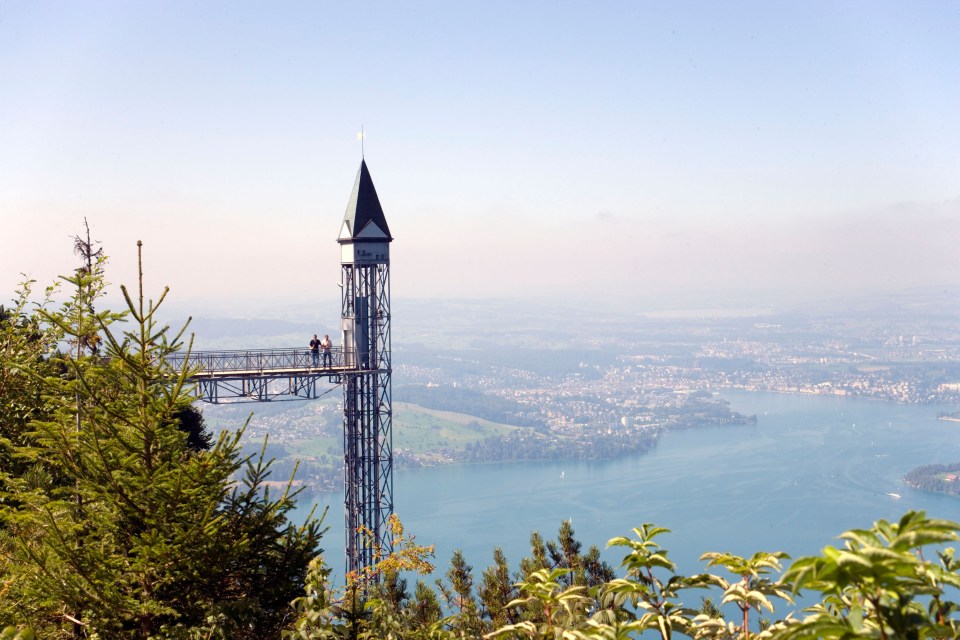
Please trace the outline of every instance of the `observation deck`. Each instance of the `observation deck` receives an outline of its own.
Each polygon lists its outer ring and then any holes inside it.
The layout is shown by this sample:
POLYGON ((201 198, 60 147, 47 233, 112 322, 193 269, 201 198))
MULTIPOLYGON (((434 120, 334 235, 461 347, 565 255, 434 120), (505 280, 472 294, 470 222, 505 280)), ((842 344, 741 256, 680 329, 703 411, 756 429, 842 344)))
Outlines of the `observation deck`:
POLYGON ((288 348, 253 350, 207 351, 179 352, 170 356, 169 362, 176 370, 186 365, 189 372, 186 380, 196 385, 194 392, 198 399, 210 403, 252 401, 272 401, 314 399, 318 398, 317 381, 322 380, 335 385, 341 384, 345 377, 382 372, 369 367, 369 354, 359 354, 355 351, 333 346, 330 352, 329 365, 324 366, 324 353, 316 355, 304 348, 288 348))

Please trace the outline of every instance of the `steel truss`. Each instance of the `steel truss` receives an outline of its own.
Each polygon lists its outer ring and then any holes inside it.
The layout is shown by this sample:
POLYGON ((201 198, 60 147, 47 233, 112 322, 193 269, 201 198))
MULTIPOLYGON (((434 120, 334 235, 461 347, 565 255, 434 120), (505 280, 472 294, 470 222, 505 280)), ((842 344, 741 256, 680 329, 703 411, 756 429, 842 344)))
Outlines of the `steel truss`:
POLYGON ((200 400, 215 404, 225 401, 279 401, 315 399, 324 394, 317 392, 317 381, 321 379, 333 384, 340 384, 343 377, 341 373, 308 373, 293 375, 252 374, 245 376, 221 376, 209 378, 198 377, 189 379, 195 383, 194 394, 200 400))
POLYGON ((380 555, 392 552, 392 539, 387 520, 393 512, 393 485, 390 302, 389 264, 342 264, 342 315, 344 328, 353 335, 356 353, 347 355, 346 365, 355 364, 354 373, 345 373, 343 390, 345 473, 344 479, 347 570, 355 572, 375 565, 380 555))
POLYGON ((356 360, 350 349, 334 348, 331 352, 331 364, 326 367, 321 366, 322 360, 314 361, 313 354, 303 349, 279 349, 232 351, 203 351, 173 354, 169 360, 174 369, 189 368, 188 381, 194 383, 194 394, 200 400, 211 403, 227 401, 274 401, 318 398, 317 381, 324 380, 333 384, 342 384, 344 374, 350 369, 343 363, 356 360))

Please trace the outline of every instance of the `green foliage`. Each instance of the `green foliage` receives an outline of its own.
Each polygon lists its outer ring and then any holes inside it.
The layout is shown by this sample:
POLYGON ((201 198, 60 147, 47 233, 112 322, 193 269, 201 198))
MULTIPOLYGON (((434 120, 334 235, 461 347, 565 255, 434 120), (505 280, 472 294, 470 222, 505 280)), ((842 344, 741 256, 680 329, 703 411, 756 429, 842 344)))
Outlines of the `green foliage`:
POLYGON ((914 468, 904 476, 904 480, 907 485, 921 490, 945 493, 955 495, 960 494, 960 483, 956 479, 960 469, 960 462, 945 464, 934 464, 924 465, 914 468))
MULTIPOLYGON (((780 576, 783 552, 759 552, 747 557, 711 552, 702 555, 708 567, 721 567, 734 576, 733 581, 707 572, 689 577, 678 575, 668 553, 656 542, 667 530, 647 523, 633 531, 634 536, 613 538, 607 545, 625 550, 620 575, 590 587, 570 578, 576 569, 544 566, 554 561, 571 564, 579 545, 563 527, 556 543, 546 543, 538 533, 531 537, 533 555, 520 563, 527 569, 511 589, 517 596, 501 607, 506 559, 498 549, 479 589, 479 602, 473 604, 471 569, 460 553, 455 553, 441 592, 452 615, 441 619, 436 609, 426 616, 410 615, 411 603, 371 601, 367 617, 353 635, 295 637, 512 638, 581 640, 684 636, 699 639, 768 639, 859 638, 959 638, 958 605, 947 598, 960 588, 960 565, 953 548, 944 545, 957 540, 960 523, 928 518, 923 512, 909 512, 897 523, 877 522, 870 529, 845 532, 843 549, 826 546, 822 555, 798 559, 780 576), (802 589, 820 593, 823 600, 805 611, 801 620, 793 610, 773 622, 749 619, 750 610, 775 614, 774 598, 792 604, 792 594, 802 589), (687 608, 681 597, 694 587, 716 595, 721 603, 718 607, 710 595, 702 598, 700 609, 687 608), (932 549, 937 561, 923 559, 932 549), (727 620, 725 611, 733 609, 736 616, 727 620)), ((322 602, 315 610, 327 615, 326 632, 345 631, 338 614, 322 602)), ((428 588, 419 582, 417 600, 421 603, 433 602, 428 588)))
POLYGON ((10 480, 32 474, 28 486, 43 485, 50 480, 42 469, 36 469, 35 461, 25 448, 30 442, 31 421, 47 416, 47 408, 42 401, 43 377, 57 374, 57 368, 45 358, 55 347, 60 335, 54 328, 41 322, 39 313, 49 305, 54 288, 47 289, 41 302, 31 310, 32 280, 22 283, 11 308, 0 307, 0 505, 18 504, 20 499, 10 485, 10 480))
MULTIPOLYGON (((722 566, 740 579, 731 583, 719 576, 710 577, 724 591, 721 604, 734 603, 741 612, 741 624, 737 631, 741 637, 746 638, 750 636, 749 621, 749 611, 765 609, 772 613, 775 609, 769 597, 775 596, 792 603, 791 595, 767 576, 774 571, 780 572, 782 567, 779 560, 790 557, 782 552, 758 552, 749 558, 744 558, 727 553, 708 552, 701 556, 701 560, 708 560, 707 566, 722 566)), ((722 634, 732 632, 729 626, 725 627, 712 625, 710 620, 702 620, 700 626, 702 630, 710 629, 722 634)))
POLYGON ((289 620, 289 604, 302 586, 309 560, 317 553, 321 523, 312 519, 298 528, 287 520, 295 496, 286 492, 274 499, 264 487, 270 472, 268 460, 240 457, 239 433, 222 433, 214 442, 191 413, 185 370, 172 370, 167 357, 181 346, 181 336, 156 323, 156 312, 167 292, 155 304, 142 296, 142 280, 136 298, 122 288, 128 308, 122 313, 94 309, 104 288, 102 255, 85 250, 83 266, 64 280, 71 295, 56 311, 47 305, 28 313, 24 294, 2 325, 5 347, 0 353, 0 380, 19 404, 3 401, 0 422, 5 454, 16 463, 4 467, 0 499, 0 623, 32 627, 40 637, 210 637, 255 638, 276 636, 289 620), (122 321, 128 329, 119 334, 112 328, 122 321))
POLYGON ((542 569, 535 572, 526 580, 517 585, 523 597, 517 599, 508 604, 508 607, 524 607, 535 602, 537 611, 542 613, 538 617, 541 621, 525 620, 515 624, 503 626, 489 635, 490 638, 543 638, 562 637, 563 630, 576 628, 586 620, 590 599, 586 594, 586 588, 582 586, 570 586, 568 578, 571 569, 556 568, 551 570, 542 569))
POLYGON ((394 401, 418 405, 424 408, 455 412, 478 417, 494 423, 527 427, 534 427, 541 432, 547 430, 542 418, 528 416, 524 406, 516 401, 470 389, 451 386, 429 387, 422 385, 397 385, 394 390, 394 401))
POLYGON ((480 609, 473 595, 473 581, 472 568, 465 560, 460 550, 456 550, 453 555, 450 567, 446 574, 447 584, 440 580, 436 581, 442 599, 446 605, 453 613, 448 620, 450 629, 457 635, 467 637, 478 637, 484 629, 480 614, 480 609))
POLYGON ((35 634, 29 629, 20 629, 10 626, 0 630, 0 640, 36 640, 35 634))
POLYGON ((191 404, 182 407, 174 413, 173 417, 179 429, 187 435, 186 446, 196 452, 208 450, 213 446, 213 436, 206 428, 202 412, 191 404))
POLYGON ((377 556, 375 565, 352 575, 341 592, 330 587, 330 570, 318 554, 321 521, 311 517, 303 527, 288 522, 296 492, 271 496, 266 484, 271 472, 265 441, 258 454, 242 456, 238 432, 211 437, 190 404, 186 371, 171 368, 167 356, 181 347, 183 331, 173 335, 154 318, 166 292, 154 303, 128 293, 123 314, 95 308, 105 287, 102 255, 93 249, 88 237, 76 243, 84 265, 63 282, 71 296, 54 311, 49 289, 39 305, 30 306, 31 281, 23 284, 12 306, 0 310, 0 640, 44 638, 370 638, 415 639, 488 638, 613 639, 681 635, 697 639, 960 638, 956 593, 960 586, 960 564, 954 548, 960 524, 915 512, 842 534, 843 546, 826 546, 820 555, 798 559, 782 573, 783 552, 759 552, 747 557, 709 551, 701 556, 707 568, 722 568, 731 578, 713 574, 679 575, 659 540, 668 530, 647 523, 607 544, 624 552, 619 574, 601 560, 597 547, 584 551, 569 522, 562 523, 555 541, 533 532, 530 552, 513 575, 500 548, 478 582, 459 550, 435 590, 419 579, 411 597, 406 575, 431 573, 433 547, 418 545, 395 517, 390 519, 393 552, 377 556), (819 595, 819 602, 799 613, 790 611, 771 622, 750 618, 751 611, 777 616, 775 604, 803 591, 819 595), (698 610, 685 603, 690 588, 706 591, 698 610))
POLYGON ((406 533, 398 517, 392 514, 388 522, 392 552, 376 555, 376 564, 348 576, 348 584, 339 592, 332 588, 329 580, 330 570, 320 556, 311 562, 304 589, 305 594, 291 602, 296 618, 291 627, 283 633, 283 637, 301 640, 336 638, 430 638, 441 631, 440 606, 435 595, 424 583, 418 582, 414 599, 410 599, 406 592, 406 581, 401 576, 402 571, 426 574, 434 569, 429 561, 434 551, 432 546, 417 545, 414 536, 406 533))
POLYGON ((825 547, 822 556, 803 558, 794 563, 783 575, 783 581, 795 590, 808 589, 822 594, 822 602, 808 610, 808 616, 797 624, 785 625, 778 638, 819 638, 864 637, 895 638, 958 637, 960 627, 954 616, 957 604, 944 599, 948 589, 960 587, 960 578, 953 548, 939 548, 943 544, 957 540, 959 524, 951 521, 927 518, 924 513, 910 511, 894 524, 880 519, 871 529, 849 531, 840 536, 845 542, 842 548, 825 547), (922 549, 932 546, 937 550, 938 562, 925 560, 922 549))
POLYGON ((325 563, 322 556, 317 556, 310 564, 305 580, 304 595, 294 600, 291 605, 297 617, 292 630, 285 631, 283 637, 300 640, 320 640, 349 637, 347 625, 343 622, 344 612, 339 602, 337 602, 330 588, 329 577, 331 570, 325 563))
POLYGON ((434 591, 422 580, 417 582, 413 598, 409 605, 412 628, 427 629, 438 627, 442 617, 442 609, 439 600, 434 591))
POLYGON ((700 575, 689 578, 675 575, 675 564, 667 558, 667 553, 654 539, 670 530, 649 524, 633 529, 635 539, 617 537, 608 541, 608 547, 623 547, 629 551, 620 564, 626 573, 625 577, 609 581, 600 590, 605 603, 616 606, 620 616, 629 615, 629 611, 637 611, 636 619, 625 625, 632 629, 657 631, 665 639, 670 639, 675 631, 689 635, 693 634, 696 610, 686 607, 679 598, 681 591, 692 588, 704 588, 715 582, 712 576, 700 575))
POLYGON ((506 557, 501 548, 497 547, 493 553, 494 564, 489 567, 483 572, 480 586, 478 590, 481 606, 481 616, 488 617, 494 629, 519 622, 519 612, 516 606, 510 606, 517 594, 517 590, 512 582, 506 557))
POLYGON ((648 450, 656 444, 656 432, 624 431, 616 431, 612 433, 593 433, 588 440, 552 432, 546 433, 536 432, 530 429, 519 429, 511 433, 499 436, 493 436, 465 446, 462 459, 468 461, 537 460, 558 460, 611 458, 648 450))

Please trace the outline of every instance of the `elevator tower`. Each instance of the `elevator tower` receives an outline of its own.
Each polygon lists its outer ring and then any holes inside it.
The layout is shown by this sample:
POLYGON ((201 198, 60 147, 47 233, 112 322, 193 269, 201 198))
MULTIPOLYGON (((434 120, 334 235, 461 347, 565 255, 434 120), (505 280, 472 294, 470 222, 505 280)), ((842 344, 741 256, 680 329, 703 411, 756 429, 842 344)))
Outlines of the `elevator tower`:
POLYGON ((348 572, 375 564, 377 548, 387 554, 391 549, 387 520, 393 510, 392 404, 391 393, 391 337, 389 248, 392 238, 366 163, 362 160, 337 239, 341 247, 341 324, 344 359, 343 400, 345 550, 348 572))

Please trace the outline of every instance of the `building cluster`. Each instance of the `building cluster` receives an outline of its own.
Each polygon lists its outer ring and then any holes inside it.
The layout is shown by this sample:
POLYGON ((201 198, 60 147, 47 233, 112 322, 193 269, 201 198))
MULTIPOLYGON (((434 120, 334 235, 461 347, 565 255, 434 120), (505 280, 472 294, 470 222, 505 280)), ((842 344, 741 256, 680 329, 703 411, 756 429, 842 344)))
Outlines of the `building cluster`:
MULTIPOLYGON (((603 361, 582 362, 563 373, 539 373, 537 361, 528 368, 470 361, 471 367, 399 365, 400 375, 405 381, 443 386, 463 386, 515 401, 519 411, 540 419, 553 431, 568 434, 631 431, 707 422, 738 421, 745 417, 734 414, 714 395, 725 390, 762 391, 875 398, 902 403, 960 404, 960 335, 889 336, 887 331, 863 329, 853 335, 833 335, 827 330, 787 333, 780 324, 759 324, 743 332, 743 337, 703 335, 691 340, 688 335, 680 348, 662 349, 662 343, 647 344, 633 336, 597 336, 584 343, 610 356, 603 361)), ((457 363, 456 357, 444 356, 449 365, 457 363)))
MULTIPOLYGON (((484 437, 465 446, 444 445, 428 451, 394 447, 395 467, 473 460, 608 457, 648 448, 665 429, 750 422, 754 417, 739 414, 722 399, 725 389, 874 398, 903 403, 932 403, 948 405, 944 419, 960 419, 950 405, 960 406, 960 329, 946 321, 926 332, 895 332, 876 319, 754 323, 741 321, 656 323, 629 321, 591 324, 597 333, 580 337, 572 316, 547 330, 512 334, 503 330, 508 322, 478 324, 469 333, 473 342, 465 346, 462 325, 449 330, 433 324, 412 346, 398 348, 394 360, 395 399, 410 397, 409 386, 421 386, 425 392, 405 401, 431 409, 458 412, 496 422, 528 427, 503 437, 484 437)), ((246 432, 247 441, 260 442, 265 436, 302 462, 298 474, 317 490, 329 490, 342 484, 342 417, 338 393, 317 402, 297 403, 289 409, 260 404, 246 432)), ((246 406, 224 426, 242 425, 251 408, 246 406)))

